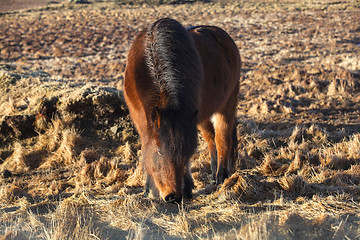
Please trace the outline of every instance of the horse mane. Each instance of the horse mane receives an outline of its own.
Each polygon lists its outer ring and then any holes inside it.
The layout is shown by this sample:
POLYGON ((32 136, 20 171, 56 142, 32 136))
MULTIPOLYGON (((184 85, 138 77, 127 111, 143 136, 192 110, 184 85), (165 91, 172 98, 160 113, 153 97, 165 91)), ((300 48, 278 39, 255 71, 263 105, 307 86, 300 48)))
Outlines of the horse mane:
MULTIPOLYGON (((151 99, 146 100, 146 111, 151 111, 155 108, 159 109, 161 117, 157 136, 164 145, 163 151, 168 156, 180 162, 184 157, 189 158, 193 153, 196 147, 197 141, 196 117, 192 117, 199 108, 199 94, 203 73, 200 57, 195 47, 193 38, 179 22, 168 18, 164 18, 157 21, 148 28, 145 39, 145 62, 153 84, 153 89, 148 89, 154 94, 150 94, 151 99)), ((157 128, 150 124, 151 132, 157 128)), ((152 113, 147 112, 148 121, 152 113)))
POLYGON ((192 37, 180 23, 172 19, 166 18, 157 21, 149 27, 146 35, 145 56, 145 61, 154 84, 154 95, 156 98, 152 100, 150 104, 163 108, 180 109, 192 111, 194 106, 198 106, 198 94, 200 83, 202 76, 202 70, 200 58, 194 45, 192 37))

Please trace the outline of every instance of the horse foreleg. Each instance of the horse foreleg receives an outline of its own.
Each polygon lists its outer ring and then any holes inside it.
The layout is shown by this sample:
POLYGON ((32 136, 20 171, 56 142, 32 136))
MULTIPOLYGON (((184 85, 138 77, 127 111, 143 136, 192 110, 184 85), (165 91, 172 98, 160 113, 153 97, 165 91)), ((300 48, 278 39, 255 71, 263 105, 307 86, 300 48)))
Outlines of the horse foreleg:
POLYGON ((145 196, 146 198, 150 195, 149 194, 151 187, 152 183, 151 185, 151 178, 148 174, 146 177, 145 184, 144 198, 145 196))
POLYGON ((183 186, 183 194, 186 199, 188 199, 192 198, 192 189, 195 187, 190 170, 190 163, 185 170, 183 186))

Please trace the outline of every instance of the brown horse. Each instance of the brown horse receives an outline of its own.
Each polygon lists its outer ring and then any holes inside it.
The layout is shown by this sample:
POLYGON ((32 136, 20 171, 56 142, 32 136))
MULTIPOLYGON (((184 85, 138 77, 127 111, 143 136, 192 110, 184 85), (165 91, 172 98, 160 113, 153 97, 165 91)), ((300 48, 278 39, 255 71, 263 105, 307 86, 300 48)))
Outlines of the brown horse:
POLYGON ((194 185, 190 171, 190 159, 197 147, 197 126, 208 144, 213 174, 213 179, 220 184, 229 175, 236 141, 235 123, 236 119, 235 114, 238 94, 241 62, 239 52, 234 42, 228 34, 218 27, 208 26, 193 27, 186 29, 178 22, 168 18, 164 18, 157 21, 139 33, 134 41, 128 54, 124 85, 125 100, 129 108, 131 117, 140 135, 143 160, 143 168, 146 175, 146 195, 152 185, 155 195, 160 194, 161 198, 167 202, 181 201, 182 196, 191 197, 194 185))

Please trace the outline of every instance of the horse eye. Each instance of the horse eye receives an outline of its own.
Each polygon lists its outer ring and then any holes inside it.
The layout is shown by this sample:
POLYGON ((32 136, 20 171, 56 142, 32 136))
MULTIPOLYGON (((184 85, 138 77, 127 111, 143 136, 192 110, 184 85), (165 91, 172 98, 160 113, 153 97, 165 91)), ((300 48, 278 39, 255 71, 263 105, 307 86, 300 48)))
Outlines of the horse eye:
POLYGON ((159 148, 157 146, 156 150, 157 152, 160 156, 164 156, 163 155, 159 148))

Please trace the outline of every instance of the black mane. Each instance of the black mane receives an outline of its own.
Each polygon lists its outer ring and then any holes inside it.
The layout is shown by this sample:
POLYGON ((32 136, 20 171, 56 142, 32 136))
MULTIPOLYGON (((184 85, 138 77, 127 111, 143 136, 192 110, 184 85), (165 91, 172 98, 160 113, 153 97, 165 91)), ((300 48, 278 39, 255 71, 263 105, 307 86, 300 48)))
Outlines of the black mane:
POLYGON ((162 114, 161 125, 158 137, 162 145, 160 150, 163 155, 171 158, 175 162, 180 163, 184 161, 184 159, 189 159, 194 154, 197 144, 197 128, 196 121, 192 119, 192 115, 182 115, 179 111, 173 110, 163 110, 161 114, 162 114))
POLYGON ((198 93, 200 84, 202 77, 202 70, 200 58, 194 45, 192 37, 180 23, 172 19, 166 18, 157 21, 150 26, 147 33, 147 45, 145 49, 146 55, 146 62, 151 76, 155 85, 155 94, 159 98, 154 101, 162 101, 165 99, 158 99, 162 96, 168 96, 167 106, 158 106, 168 108, 177 109, 182 108, 182 110, 193 111, 198 104, 198 93))
POLYGON ((160 111, 161 120, 160 129, 158 129, 158 136, 159 140, 162 144, 162 150, 165 155, 176 161, 182 161, 191 157, 195 150, 197 142, 196 114, 199 103, 198 104, 199 89, 203 75, 201 61, 191 36, 185 28, 178 22, 171 19, 165 18, 157 21, 151 25, 148 29, 146 37, 145 56, 147 66, 154 85, 152 99, 149 100, 147 104, 158 107, 160 111))

